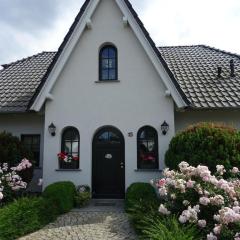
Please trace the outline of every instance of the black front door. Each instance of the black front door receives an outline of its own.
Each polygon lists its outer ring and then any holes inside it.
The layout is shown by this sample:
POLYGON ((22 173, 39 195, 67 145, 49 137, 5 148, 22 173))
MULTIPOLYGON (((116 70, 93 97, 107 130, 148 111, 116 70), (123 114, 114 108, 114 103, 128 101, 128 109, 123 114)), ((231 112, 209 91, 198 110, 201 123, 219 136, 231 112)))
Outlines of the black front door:
POLYGON ((94 198, 124 198, 125 192, 125 168, 124 137, 120 131, 112 127, 106 127, 97 132, 94 138, 93 143, 93 160, 92 167, 93 165, 92 174, 92 189, 94 198))

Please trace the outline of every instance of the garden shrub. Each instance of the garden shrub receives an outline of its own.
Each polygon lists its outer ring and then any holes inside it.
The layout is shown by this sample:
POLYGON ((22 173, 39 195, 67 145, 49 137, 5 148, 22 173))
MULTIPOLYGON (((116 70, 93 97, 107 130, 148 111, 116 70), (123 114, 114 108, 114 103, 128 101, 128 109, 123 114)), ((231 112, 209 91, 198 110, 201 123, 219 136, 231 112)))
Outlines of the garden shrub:
POLYGON ((21 172, 32 167, 32 164, 27 159, 23 159, 18 165, 10 168, 7 163, 0 164, 0 206, 14 200, 16 197, 23 193, 23 192, 27 187, 27 183, 23 181, 23 180, 20 175, 21 175, 21 172))
MULTIPOLYGON (((30 160, 32 159, 33 155, 33 154, 26 149, 21 142, 18 137, 16 137, 11 134, 6 132, 2 132, 1 134, 0 132, 0 164, 7 163, 10 167, 18 165, 21 161, 22 159, 26 158, 30 160)), ((20 173, 21 178, 22 177, 23 181, 28 183, 32 180, 33 174, 33 167, 31 167, 20 173)))
POLYGON ((74 206, 74 202, 76 194, 76 190, 75 185, 71 182, 59 182, 51 184, 47 187, 46 188, 43 193, 43 197, 52 205, 52 207, 56 209, 58 214, 62 214, 67 212, 71 210, 74 206))
POLYGON ((126 211, 130 211, 130 210, 135 208, 138 204, 139 205, 143 208, 147 207, 147 208, 151 205, 156 206, 158 203, 157 195, 155 190, 153 186, 151 184, 147 183, 133 183, 127 190, 126 194, 125 207, 126 211))
POLYGON ((0 209, 0 240, 9 240, 16 239, 24 235, 28 234, 41 228, 46 224, 55 219, 55 216, 52 211, 50 207, 46 207, 49 205, 43 198, 39 198, 33 197, 35 198, 21 198, 11 203, 0 209))
POLYGON ((198 227, 203 235, 203 239, 214 240, 222 240, 239 239, 240 235, 240 180, 239 182, 240 173, 239 169, 236 167, 227 172, 223 165, 216 165, 216 174, 212 174, 208 167, 200 165, 194 167, 185 162, 181 162, 179 165, 179 170, 177 171, 167 169, 163 172, 164 177, 156 182, 156 186, 158 187, 161 200, 159 211, 163 216, 177 215, 180 223, 184 226, 191 224, 193 224, 198 227), (229 175, 229 179, 225 177, 229 175))
POLYGON ((169 149, 165 156, 165 162, 167 166, 171 169, 177 169, 179 163, 185 161, 194 166, 201 164, 209 167, 210 170, 214 172, 216 169, 216 165, 224 165, 226 169, 230 169, 234 166, 236 167, 240 167, 240 133, 233 128, 218 124, 208 123, 202 123, 195 125, 189 127, 189 128, 175 136, 170 143, 169 149))
POLYGON ((77 188, 77 193, 75 197, 75 206, 78 207, 82 207, 86 206, 89 202, 91 198, 91 196, 90 187, 86 185, 82 185, 77 188))
POLYGON ((199 238, 198 232, 196 226, 183 226, 179 224, 175 217, 170 217, 169 220, 164 216, 160 215, 158 211, 159 205, 160 204, 154 187, 147 183, 134 183, 128 188, 126 196, 126 209, 129 215, 131 221, 136 231, 140 237, 140 239, 163 240, 198 240, 199 238))
POLYGON ((193 225, 188 225, 184 226, 180 224, 175 216, 167 217, 168 218, 164 217, 165 218, 158 216, 153 218, 151 217, 146 218, 143 216, 142 233, 143 239, 160 240, 196 240, 200 239, 199 232, 199 230, 193 225))

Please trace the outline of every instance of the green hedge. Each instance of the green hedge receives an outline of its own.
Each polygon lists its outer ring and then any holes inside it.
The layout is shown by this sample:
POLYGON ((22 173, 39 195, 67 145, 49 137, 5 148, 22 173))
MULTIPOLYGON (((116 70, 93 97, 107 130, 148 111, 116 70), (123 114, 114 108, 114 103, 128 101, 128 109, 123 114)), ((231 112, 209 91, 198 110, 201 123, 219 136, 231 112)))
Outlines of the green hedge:
POLYGON ((45 190, 42 197, 20 198, 0 209, 0 240, 11 240, 26 235, 39 229, 51 222, 54 221, 59 214, 67 212, 73 208, 74 204, 74 199, 76 194, 76 190, 74 184, 70 182, 60 182, 49 185, 45 190))
POLYGON ((41 228, 45 225, 54 220, 56 217, 55 213, 44 198, 36 197, 34 198, 21 198, 11 203, 0 209, 0 240, 12 240, 37 230, 41 228))
POLYGON ((47 187, 46 188, 43 193, 43 197, 52 205, 52 207, 56 209, 58 214, 62 214, 67 212, 71 210, 74 206, 74 202, 76 194, 76 190, 75 185, 71 182, 58 182, 53 184, 52 184, 47 187))
POLYGON ((188 162, 191 166, 196 166, 200 164, 208 166, 211 171, 214 172, 216 171, 216 165, 224 165, 227 170, 233 167, 233 166, 240 167, 240 133, 234 129, 230 127, 224 125, 209 123, 200 123, 192 126, 180 133, 175 136, 170 143, 169 149, 166 154, 165 158, 165 162, 167 166, 171 169, 178 169, 178 164, 183 161, 188 162))
MULTIPOLYGON (((19 138, 14 136, 10 133, 5 132, 1 132, 0 135, 0 164, 5 163, 9 163, 7 164, 11 167, 15 166, 19 164, 23 158, 27 158, 28 160, 34 164, 32 161, 33 155, 30 151, 26 149, 22 143, 19 138)), ((25 170, 19 173, 19 174, 23 179, 24 181, 28 183, 32 180, 33 174, 33 167, 30 168, 25 170)))
POLYGON ((199 233, 199 231, 197 227, 193 225, 185 225, 181 224, 178 220, 178 217, 174 216, 163 217, 159 215, 150 216, 146 217, 144 214, 141 221, 142 231, 141 233, 142 239, 161 240, 198 240, 202 239, 199 233))
POLYGON ((154 188, 151 184, 147 183, 133 183, 127 190, 126 194, 125 207, 126 211, 131 211, 131 209, 134 209, 138 204, 145 206, 156 205, 158 204, 158 200, 156 192, 154 188))
POLYGON ((127 211, 129 215, 137 234, 139 235, 140 239, 163 240, 199 240, 200 238, 196 227, 191 225, 185 226, 179 223, 177 217, 173 216, 169 217, 163 217, 159 214, 158 210, 160 203, 157 196, 156 192, 153 186, 147 183, 134 183, 127 189, 125 205, 127 211))

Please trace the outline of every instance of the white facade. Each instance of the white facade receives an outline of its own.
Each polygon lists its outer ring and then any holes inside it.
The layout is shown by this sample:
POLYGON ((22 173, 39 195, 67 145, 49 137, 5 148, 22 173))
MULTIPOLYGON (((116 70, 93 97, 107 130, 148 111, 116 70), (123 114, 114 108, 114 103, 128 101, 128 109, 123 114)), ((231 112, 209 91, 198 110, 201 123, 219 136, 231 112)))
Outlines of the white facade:
POLYGON ((137 131, 142 127, 146 125, 152 126, 158 131, 159 139, 159 149, 160 169, 164 169, 164 155, 170 140, 174 134, 174 104, 172 99, 165 97, 166 88, 142 47, 130 27, 124 28, 122 20, 123 16, 119 9, 114 1, 104 0, 99 5, 92 18, 92 30, 86 30, 78 42, 68 61, 60 75, 51 93, 54 99, 53 101, 47 101, 45 108, 45 128, 44 165, 43 170, 44 186, 56 181, 65 180, 70 180, 77 184, 87 184, 91 186, 92 160, 92 142, 94 134, 97 130, 104 126, 113 126, 119 129, 125 137, 125 152, 126 188, 130 184, 137 181, 145 181, 149 182, 152 178, 159 176, 159 172, 137 172, 137 142, 136 144, 137 131), (56 171, 58 167, 57 153, 61 151, 61 131, 68 126, 74 126, 80 131, 80 164, 81 172, 67 171, 56 171), (98 83, 98 58, 100 47, 107 43, 112 43, 118 50, 118 72, 119 82, 98 83), (160 127, 165 120, 171 125, 167 136, 162 135, 160 127), (50 136, 47 129, 52 121, 57 126, 57 133, 55 137, 50 136), (128 132, 133 132, 134 137, 128 137, 128 132))

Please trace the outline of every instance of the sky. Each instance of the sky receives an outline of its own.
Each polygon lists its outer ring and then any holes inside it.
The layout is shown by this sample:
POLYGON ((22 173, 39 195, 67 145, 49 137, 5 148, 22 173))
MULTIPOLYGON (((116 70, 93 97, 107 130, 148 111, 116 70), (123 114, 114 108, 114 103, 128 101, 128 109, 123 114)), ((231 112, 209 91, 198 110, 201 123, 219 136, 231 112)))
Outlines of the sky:
MULTIPOLYGON (((231 52, 240 54, 240 0, 130 0, 157 46, 167 46, 204 44, 231 52)), ((54 51, 58 48, 84 1, 82 0, 0 0, 0 64, 4 64, 44 51, 54 51)))

